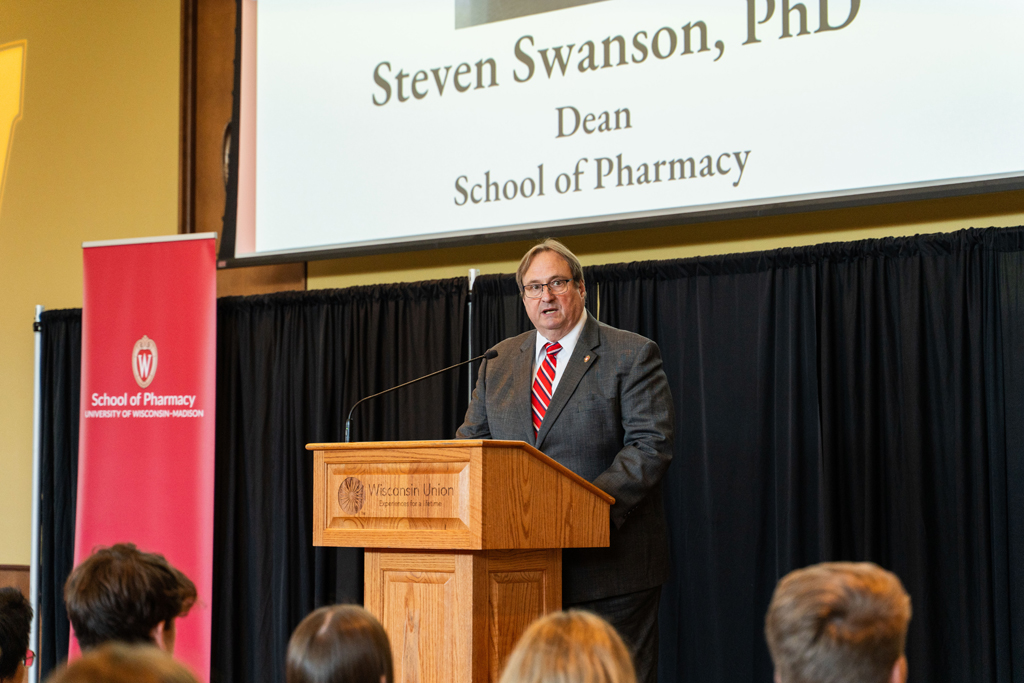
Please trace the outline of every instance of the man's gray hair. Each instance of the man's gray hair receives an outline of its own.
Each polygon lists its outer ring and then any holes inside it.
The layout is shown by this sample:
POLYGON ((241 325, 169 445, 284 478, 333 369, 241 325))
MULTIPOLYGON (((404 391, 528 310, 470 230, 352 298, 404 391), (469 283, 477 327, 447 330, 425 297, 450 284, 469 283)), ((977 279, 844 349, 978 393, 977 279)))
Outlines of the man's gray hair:
POLYGON ((523 256, 516 272, 516 283, 521 295, 523 291, 523 280, 525 273, 529 268, 535 256, 540 253, 548 251, 555 252, 565 260, 570 268, 572 280, 579 285, 584 283, 583 268, 577 257, 562 243, 554 239, 548 238, 534 246, 523 256))

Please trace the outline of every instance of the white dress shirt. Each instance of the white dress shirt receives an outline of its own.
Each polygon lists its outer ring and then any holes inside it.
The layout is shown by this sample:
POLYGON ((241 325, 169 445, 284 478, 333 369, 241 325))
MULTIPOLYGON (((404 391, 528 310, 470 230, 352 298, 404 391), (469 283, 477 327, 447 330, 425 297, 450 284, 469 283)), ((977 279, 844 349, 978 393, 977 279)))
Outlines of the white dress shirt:
MULTIPOLYGON (((553 396, 565 368, 572 354, 588 316, 585 307, 581 314, 580 319, 570 332, 557 341, 562 347, 556 357, 555 374, 552 384, 552 396, 553 396)), ((546 354, 545 345, 550 342, 539 331, 536 340, 533 374, 535 376, 546 354)))

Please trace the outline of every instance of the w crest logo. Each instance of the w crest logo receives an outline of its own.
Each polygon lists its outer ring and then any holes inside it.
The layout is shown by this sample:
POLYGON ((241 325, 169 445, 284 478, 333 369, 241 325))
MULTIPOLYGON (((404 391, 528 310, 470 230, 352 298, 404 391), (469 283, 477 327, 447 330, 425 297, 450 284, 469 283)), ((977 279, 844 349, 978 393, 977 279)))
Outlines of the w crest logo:
POLYGON ((156 343, 145 335, 135 343, 132 353, 132 368, 134 377, 138 385, 144 389, 150 385, 156 373, 158 361, 158 355, 156 343))

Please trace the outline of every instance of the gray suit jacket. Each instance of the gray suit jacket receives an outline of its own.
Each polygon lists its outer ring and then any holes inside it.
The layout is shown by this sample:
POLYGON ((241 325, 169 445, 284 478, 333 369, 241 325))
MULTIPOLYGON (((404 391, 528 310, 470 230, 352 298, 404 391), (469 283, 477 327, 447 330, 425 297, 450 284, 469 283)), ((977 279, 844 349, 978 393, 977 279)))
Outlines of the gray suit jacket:
POLYGON ((672 457, 674 408, 658 345, 644 337, 604 325, 587 312, 588 319, 556 389, 536 440, 533 433, 530 405, 536 330, 505 340, 494 347, 499 356, 482 363, 473 397, 457 438, 526 441, 617 499, 611 510, 610 548, 568 549, 563 553, 563 601, 566 605, 648 589, 663 584, 669 572, 667 529, 660 483, 672 457))

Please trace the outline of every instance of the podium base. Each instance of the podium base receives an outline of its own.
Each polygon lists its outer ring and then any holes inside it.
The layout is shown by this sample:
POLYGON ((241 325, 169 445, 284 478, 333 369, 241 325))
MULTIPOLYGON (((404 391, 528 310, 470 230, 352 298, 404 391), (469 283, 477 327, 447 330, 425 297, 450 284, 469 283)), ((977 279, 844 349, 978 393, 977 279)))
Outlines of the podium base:
POLYGON ((381 621, 390 639, 394 660, 396 682, 418 683, 449 682, 496 683, 507 658, 527 626, 539 616, 561 609, 561 549, 528 550, 426 551, 367 549, 365 555, 365 607, 381 621))

